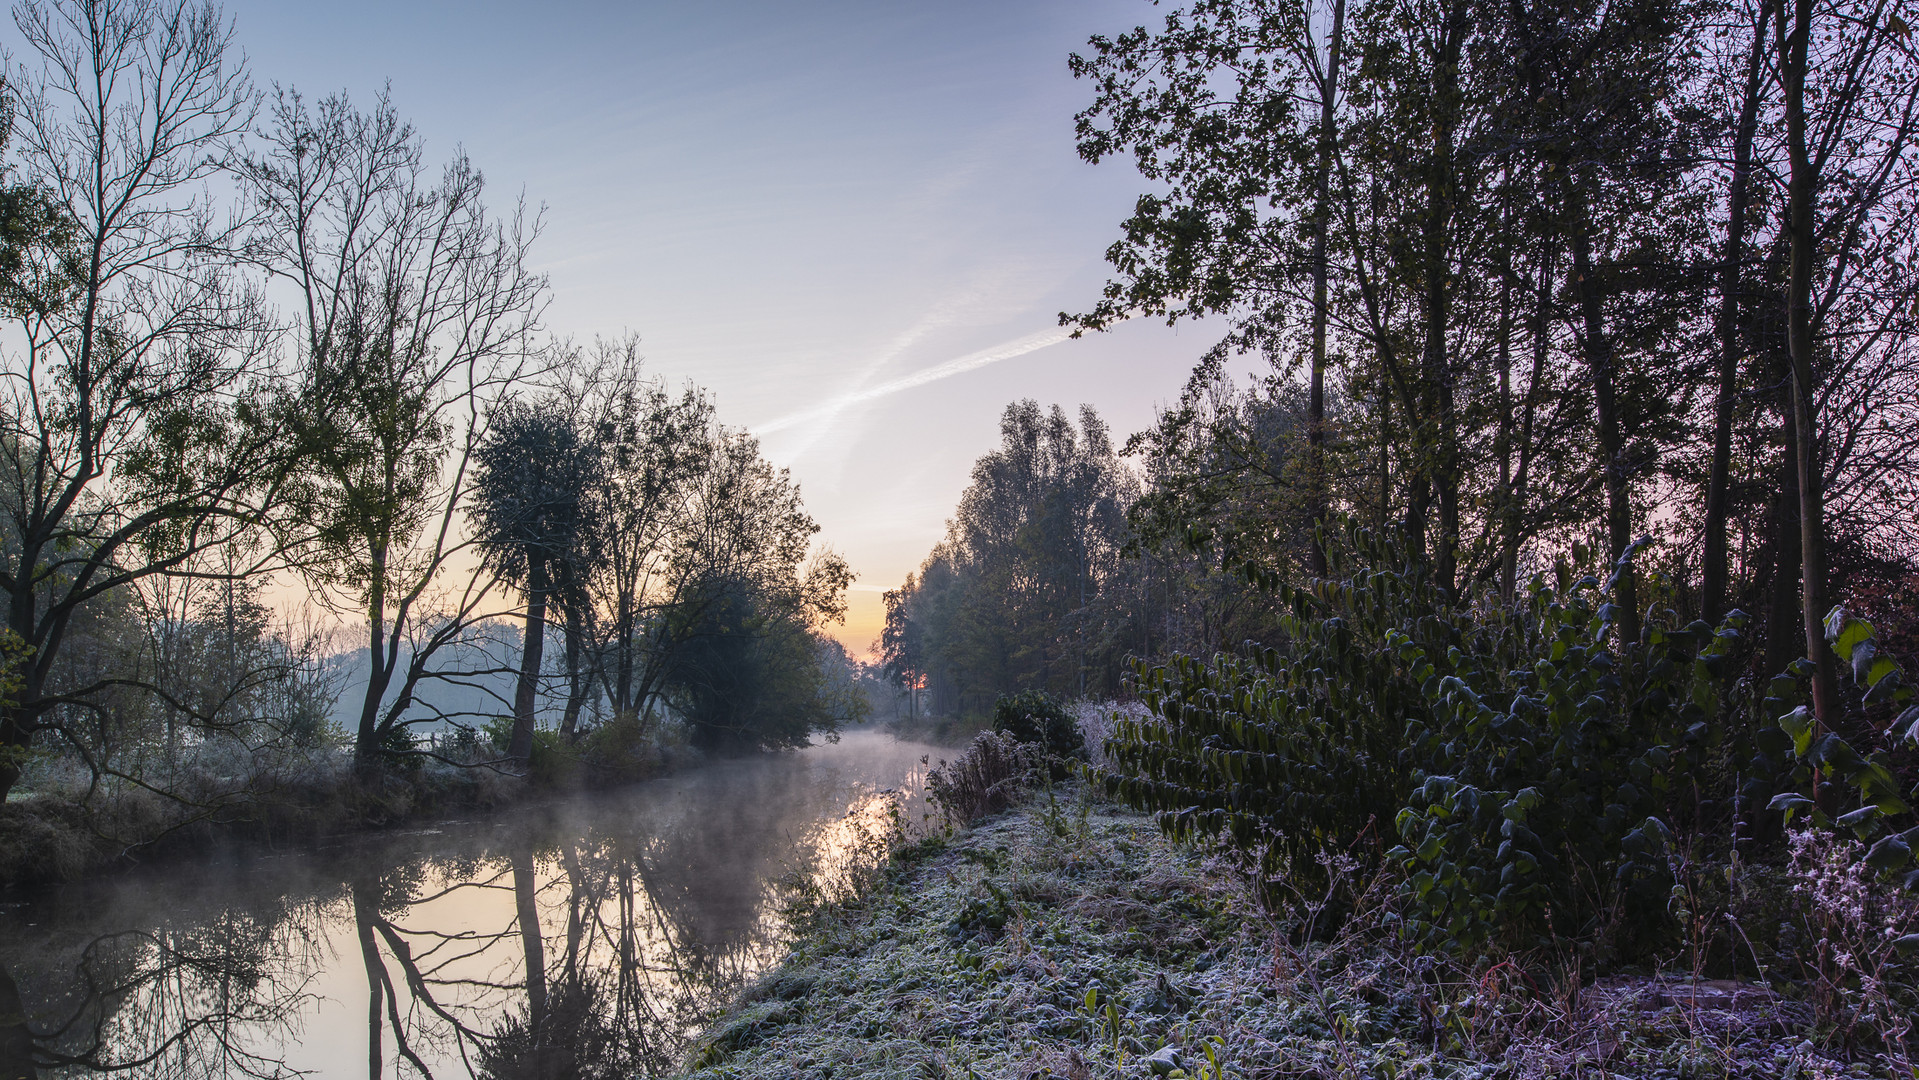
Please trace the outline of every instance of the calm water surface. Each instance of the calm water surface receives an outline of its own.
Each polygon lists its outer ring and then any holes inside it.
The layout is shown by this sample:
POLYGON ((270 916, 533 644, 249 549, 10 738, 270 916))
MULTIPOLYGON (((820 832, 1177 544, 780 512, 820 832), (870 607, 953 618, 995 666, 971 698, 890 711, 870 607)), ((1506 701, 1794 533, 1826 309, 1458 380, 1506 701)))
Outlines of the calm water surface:
POLYGON ((780 895, 796 873, 828 878, 884 820, 899 790, 908 821, 917 821, 921 756, 937 749, 863 731, 795 754, 719 763, 629 788, 400 834, 358 838, 318 852, 230 855, 10 900, 0 911, 0 1080, 78 1076, 105 1070, 133 1077, 403 1077, 464 1078, 632 1077, 672 1067, 707 1012, 781 955, 780 895))

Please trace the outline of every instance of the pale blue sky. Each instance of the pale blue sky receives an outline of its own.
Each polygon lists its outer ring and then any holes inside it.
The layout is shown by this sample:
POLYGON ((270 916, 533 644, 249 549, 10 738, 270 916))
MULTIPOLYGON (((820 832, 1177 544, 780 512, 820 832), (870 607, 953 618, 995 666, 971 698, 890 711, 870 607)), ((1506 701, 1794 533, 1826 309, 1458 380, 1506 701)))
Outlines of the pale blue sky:
POLYGON ((257 79, 370 100, 384 82, 438 159, 462 143, 487 176, 496 208, 523 190, 548 212, 536 258, 554 284, 548 327, 584 338, 636 330, 654 372, 712 388, 726 421, 762 431, 769 456, 793 469, 828 542, 848 556, 860 577, 847 643, 863 648, 877 632, 877 590, 895 587, 936 541, 977 456, 996 443, 998 413, 1014 398, 1097 406, 1121 436, 1146 424, 1219 330, 1142 324, 1084 341, 1054 341, 1056 313, 1090 305, 1105 277, 1102 255, 1142 185, 1125 164, 1085 165, 1074 154, 1071 118, 1090 93, 1067 74, 1066 56, 1088 38, 1162 17, 1144 0, 608 3, 228 2, 257 79))

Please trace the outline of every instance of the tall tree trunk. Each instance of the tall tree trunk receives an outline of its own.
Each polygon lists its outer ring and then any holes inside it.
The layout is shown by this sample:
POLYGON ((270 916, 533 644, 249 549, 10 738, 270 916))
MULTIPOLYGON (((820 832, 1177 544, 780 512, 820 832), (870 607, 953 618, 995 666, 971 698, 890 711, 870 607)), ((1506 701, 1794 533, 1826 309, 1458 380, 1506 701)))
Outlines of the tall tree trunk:
POLYGON ((1418 424, 1432 435, 1425 441, 1421 471, 1428 479, 1438 503, 1439 533, 1429 556, 1435 582, 1449 594, 1455 589, 1457 551, 1460 533, 1459 472, 1454 389, 1447 343, 1453 297, 1449 238, 1457 208, 1459 177, 1455 158, 1459 100, 1459 69, 1471 8, 1462 2, 1447 8, 1439 52, 1433 58, 1433 146, 1427 172, 1425 219, 1422 223, 1425 339, 1422 354, 1422 375, 1429 413, 1418 424))
POLYGON ((1806 653, 1814 662, 1813 709, 1820 726, 1829 727, 1838 717, 1834 660, 1823 634, 1823 620, 1829 606, 1823 513, 1823 482, 1818 457, 1818 433, 1813 403, 1816 387, 1813 369, 1812 274, 1815 252, 1814 203, 1819 181, 1809 154, 1804 93, 1807 76, 1813 0, 1794 0, 1791 34, 1787 35, 1783 10, 1780 21, 1780 75, 1784 93, 1790 173, 1787 208, 1791 250, 1787 290, 1788 350, 1791 361, 1794 446, 1800 525, 1802 616, 1806 653))
POLYGON ((1502 587, 1509 598, 1516 593, 1517 556, 1521 541, 1521 513, 1529 491, 1530 469, 1533 458, 1538 388, 1542 381, 1550 350, 1555 250, 1548 245, 1541 253, 1531 331, 1533 356, 1518 432, 1518 461, 1504 515, 1502 553, 1502 587))
MULTIPOLYGON (((1619 421, 1615 379, 1615 357, 1604 325, 1603 298, 1592 266, 1587 202, 1575 183, 1569 192, 1570 245, 1583 327, 1583 352, 1592 380, 1607 507, 1606 518, 1610 560, 1617 564, 1632 542, 1630 488, 1623 435, 1619 421)), ((1639 640, 1639 607, 1634 566, 1629 563, 1618 565, 1616 590, 1612 602, 1619 608, 1618 641, 1622 651, 1636 646, 1639 640)))
MULTIPOLYGON (((1324 380, 1327 361, 1328 299, 1328 237, 1331 209, 1331 172, 1337 143, 1334 128, 1343 39, 1345 0, 1335 0, 1333 23, 1325 68, 1319 81, 1320 121, 1312 242, 1313 282, 1312 348, 1308 411, 1310 510, 1315 527, 1323 538, 1330 511, 1325 449, 1326 433, 1324 380)), ((1328 566, 1322 538, 1309 546, 1309 569, 1314 576, 1323 576, 1328 566)))
POLYGON ((1730 559, 1727 530, 1730 502, 1731 439, 1742 338, 1739 315, 1752 153, 1761 89, 1769 7, 1760 7, 1747 67, 1746 81, 1736 130, 1731 177, 1729 182, 1727 236, 1721 275, 1718 327, 1720 351, 1712 453, 1705 506, 1702 613, 1708 623, 1717 623, 1726 611, 1730 578, 1730 559))
POLYGON ((539 678, 543 657, 549 584, 546 564, 536 559, 529 559, 524 639, 514 702, 514 723, 508 752, 511 759, 524 764, 530 760, 534 730, 539 678))
POLYGON ((1382 372, 1380 378, 1379 405, 1380 410, 1379 453, 1379 527, 1385 529, 1391 521, 1390 510, 1392 499, 1390 444, 1392 404, 1391 392, 1386 383, 1386 374, 1382 372))
MULTIPOLYGON (((1514 276, 1510 248, 1505 249, 1500 268, 1500 294, 1495 361, 1497 380, 1498 414, 1494 445, 1498 474, 1494 511, 1502 536, 1508 531, 1514 508, 1513 464, 1512 459, 1516 423, 1511 375, 1512 315, 1512 285, 1514 276)), ((1505 558, 1503 543, 1497 566, 1497 585, 1502 602, 1512 603, 1515 583, 1513 569, 1505 558)), ((1502 232, 1510 236, 1512 223, 1509 197, 1503 212, 1502 232)), ((1510 168, 1504 180, 1510 185, 1510 168)))
POLYGON ((622 598, 616 620, 615 657, 615 679, 612 705, 616 714, 637 713, 633 700, 636 643, 634 637, 636 626, 634 603, 630 598, 622 598))

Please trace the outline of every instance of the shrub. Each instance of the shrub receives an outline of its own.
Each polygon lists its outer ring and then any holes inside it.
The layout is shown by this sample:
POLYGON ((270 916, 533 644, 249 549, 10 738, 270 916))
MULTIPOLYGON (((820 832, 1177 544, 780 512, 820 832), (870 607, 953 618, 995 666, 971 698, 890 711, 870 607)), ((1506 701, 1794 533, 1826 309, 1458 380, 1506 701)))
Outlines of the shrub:
POLYGON ((656 737, 657 727, 646 725, 633 713, 623 712, 614 715, 587 732, 580 745, 581 758, 588 768, 590 780, 600 783, 615 783, 641 779, 659 772, 662 766, 661 745, 656 737))
POLYGON ((381 758, 388 768, 407 774, 417 773, 422 768, 423 758, 418 755, 420 741, 410 727, 395 724, 381 733, 378 745, 381 758))
POLYGON ((1349 529, 1335 576, 1285 591, 1284 643, 1203 661, 1183 656, 1139 674, 1148 717, 1118 723, 1105 782, 1113 795, 1158 814, 1173 835, 1219 841, 1256 864, 1265 876, 1322 877, 1316 858, 1328 849, 1369 850, 1402 870, 1409 936, 1429 947, 1470 954, 1490 944, 1526 948, 1559 938, 1594 944, 1620 922, 1642 950, 1670 927, 1666 910, 1673 880, 1665 858, 1676 820, 1696 829, 1701 815, 1725 809, 1695 788, 1713 755, 1746 757, 1747 738, 1727 730, 1719 704, 1722 670, 1745 621, 1736 613, 1718 630, 1662 610, 1648 612, 1639 643, 1619 649, 1608 583, 1560 568, 1553 585, 1537 575, 1511 604, 1448 601, 1391 538, 1349 529))
POLYGON ((992 722, 993 731, 1008 736, 1021 743, 1035 745, 1054 762, 1054 776, 1058 778, 1065 776, 1064 761, 1072 759, 1084 760, 1088 757, 1084 739, 1077 720, 1062 704, 1043 692, 1029 689, 1013 696, 1000 696, 996 702, 992 722))

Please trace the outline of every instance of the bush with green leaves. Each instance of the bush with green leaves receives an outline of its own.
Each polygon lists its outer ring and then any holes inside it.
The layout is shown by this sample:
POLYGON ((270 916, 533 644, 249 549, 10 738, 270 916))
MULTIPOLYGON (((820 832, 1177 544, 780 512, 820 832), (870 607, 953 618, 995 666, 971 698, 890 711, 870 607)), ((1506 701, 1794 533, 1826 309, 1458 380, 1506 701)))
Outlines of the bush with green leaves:
MULTIPOLYGON (((1919 782, 1905 788, 1919 770, 1909 756, 1912 747, 1919 744, 1919 704, 1901 666, 1880 651, 1877 629, 1840 606, 1828 613, 1823 635, 1862 692, 1851 741, 1818 718, 1808 701, 1805 684, 1813 673, 1810 660, 1795 661, 1787 673, 1772 679, 1765 703, 1770 714, 1778 716, 1777 728, 1763 733, 1770 751, 1790 762, 1792 789, 1774 796, 1769 805, 1790 820, 1804 815, 1814 828, 1844 832, 1867 844, 1865 863, 1881 877, 1894 880, 1908 892, 1919 892, 1918 828, 1909 799, 1919 799, 1919 782)), ((1910 946, 1919 952, 1919 937, 1910 946)))
POLYGON ((1428 947, 1471 953, 1490 946, 1525 949, 1552 940, 1644 950, 1669 926, 1669 848, 1677 825, 1697 835, 1706 820, 1726 817, 1728 780, 1703 795, 1700 782, 1751 769, 1750 735, 1727 723, 1720 694, 1745 618, 1736 612, 1718 629, 1659 610, 1648 612, 1639 642, 1620 649, 1610 590, 1618 584, 1560 567, 1551 583, 1538 574, 1507 604, 1487 595, 1456 603, 1439 592, 1394 538, 1348 528, 1327 577, 1294 589, 1265 580, 1287 600, 1283 642, 1205 661, 1183 656, 1139 672, 1147 718, 1121 719, 1108 750, 1117 765, 1104 776, 1109 792, 1136 806, 1158 812, 1169 833, 1224 843, 1271 876, 1313 877, 1320 853, 1332 848, 1389 860, 1402 868, 1408 935, 1428 947))
POLYGON ((1054 760, 1087 759, 1088 753, 1077 720, 1061 703, 1042 691, 1029 690, 1013 695, 1003 695, 997 699, 992 720, 993 731, 1010 737, 1021 743, 1036 745, 1054 760))

